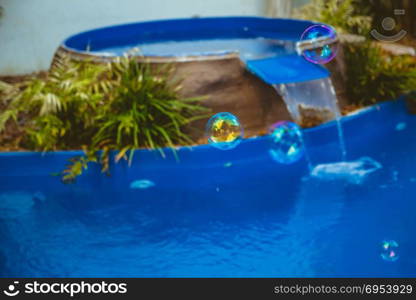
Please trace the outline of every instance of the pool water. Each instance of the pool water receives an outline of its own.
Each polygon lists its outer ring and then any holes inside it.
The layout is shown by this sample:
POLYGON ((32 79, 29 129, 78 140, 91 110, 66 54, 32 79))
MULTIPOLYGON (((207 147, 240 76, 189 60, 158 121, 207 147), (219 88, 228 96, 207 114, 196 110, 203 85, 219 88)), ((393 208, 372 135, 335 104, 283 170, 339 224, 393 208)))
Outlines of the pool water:
POLYGON ((114 56, 121 56, 126 53, 135 53, 147 56, 172 56, 173 52, 176 57, 210 55, 223 55, 232 52, 238 52, 241 59, 245 60, 254 59, 258 59, 286 54, 295 54, 295 49, 294 42, 286 41, 260 37, 254 38, 238 38, 216 39, 194 40, 176 41, 148 42, 141 44, 139 43, 107 48, 96 50, 92 49, 91 52, 95 54, 114 56))
MULTIPOLYGON (((334 277, 412 277, 416 276, 416 167, 416 118, 407 114, 402 100, 381 105, 342 120, 349 162, 367 157, 381 166, 372 171, 342 174, 336 168, 322 176, 311 176, 305 158, 291 165, 279 165, 268 155, 268 138, 245 139, 236 149, 221 151, 208 145, 179 150, 180 161, 176 162, 169 151, 165 160, 153 152, 143 151, 138 154, 131 168, 124 164, 115 165, 111 178, 99 174, 99 168, 94 166, 73 185, 65 185, 49 174, 60 169, 72 154, 0 154, 0 277, 99 277, 103 276, 146 277, 334 277), (397 260, 391 261, 382 258, 384 239, 397 241, 397 260)), ((309 140, 309 155, 325 163, 338 146, 333 123, 303 132, 309 140)))

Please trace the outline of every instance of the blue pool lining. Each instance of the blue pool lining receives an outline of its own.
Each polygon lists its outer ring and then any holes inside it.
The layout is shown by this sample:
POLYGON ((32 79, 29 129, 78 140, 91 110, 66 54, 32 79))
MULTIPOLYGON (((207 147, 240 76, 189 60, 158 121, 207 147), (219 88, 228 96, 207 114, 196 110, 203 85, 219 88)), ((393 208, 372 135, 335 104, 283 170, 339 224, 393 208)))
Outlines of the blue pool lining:
MULTIPOLYGON (((388 101, 364 108, 349 115, 341 117, 340 121, 344 129, 352 128, 357 130, 370 120, 377 119, 384 119, 388 115, 392 113, 396 115, 407 115, 405 100, 403 96, 396 100, 388 101)), ((67 151, 48 151, 44 152, 34 151, 4 152, 0 152, 0 157, 15 156, 30 156, 34 155, 38 156, 57 155, 69 155, 74 156, 83 155, 85 151, 79 150, 69 150, 67 151)), ((324 134, 329 129, 336 127, 336 120, 333 120, 312 128, 301 129, 304 134, 315 134, 313 133, 324 134)), ((174 147, 176 151, 200 151, 208 149, 214 149, 208 144, 201 144, 203 145, 185 146, 174 147)), ((262 142, 267 139, 267 135, 265 136, 257 136, 243 139, 242 144, 262 142)), ((137 149, 136 151, 143 153, 150 152, 155 153, 159 151, 156 149, 137 149)), ((164 146, 163 151, 169 152, 173 149, 164 146)), ((216 151, 225 152, 218 150, 214 150, 216 151)), ((232 151, 225 151, 228 152, 234 152, 232 151)))
POLYGON ((304 30, 315 23, 310 21, 289 19, 280 19, 257 17, 209 17, 205 18, 177 19, 151 21, 110 26, 83 32, 74 35, 66 39, 61 45, 68 50, 90 54, 101 49, 109 48, 122 45, 128 45, 140 41, 140 43, 151 43, 165 41, 185 41, 209 39, 242 38, 250 38, 259 37, 270 38, 289 41, 298 41, 304 30), (92 53, 85 50, 92 46, 92 53))

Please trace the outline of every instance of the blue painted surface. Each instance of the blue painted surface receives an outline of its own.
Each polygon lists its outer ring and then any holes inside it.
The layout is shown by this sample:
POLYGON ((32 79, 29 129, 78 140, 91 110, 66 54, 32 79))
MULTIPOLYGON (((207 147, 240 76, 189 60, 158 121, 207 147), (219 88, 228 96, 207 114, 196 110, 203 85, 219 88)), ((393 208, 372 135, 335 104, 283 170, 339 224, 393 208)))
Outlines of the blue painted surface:
MULTIPOLYGON (((415 165, 416 161, 416 118, 407 114, 402 101, 383 104, 343 120, 349 160, 367 156, 381 163, 382 168, 369 176, 363 184, 355 184, 342 180, 324 181, 309 177, 305 159, 289 166, 277 164, 268 155, 269 143, 266 137, 245 140, 234 150, 220 151, 207 145, 179 149, 179 163, 168 151, 166 160, 155 152, 142 150, 138 152, 131 167, 121 163, 111 167, 112 177, 101 175, 98 166, 93 165, 75 184, 65 185, 49 173, 62 170, 67 160, 78 152, 35 153, 0 153, 0 276, 34 277, 43 276, 133 276, 177 277, 188 276, 238 277, 275 276, 387 276, 391 277, 416 276, 416 259, 414 255, 416 244, 416 204, 415 199, 416 177, 415 165), (381 243, 385 239, 398 241, 400 258, 394 262, 386 262, 381 257, 381 243), (403 130, 397 130, 397 124, 407 124, 403 130)), ((326 159, 336 152, 334 123, 303 132, 312 142, 307 150, 316 158, 326 159)))
POLYGON ((320 79, 328 77, 330 74, 328 70, 320 66, 307 61, 301 56, 294 54, 263 59, 249 61, 245 64, 249 70, 270 85, 277 84, 300 82, 320 79))
POLYGON ((122 25, 98 29, 78 34, 71 37, 64 41, 64 47, 77 52, 108 56, 120 56, 138 47, 139 52, 134 52, 145 56, 176 57, 211 55, 222 55, 232 52, 238 52, 241 58, 246 64, 248 69, 269 84, 296 82, 318 79, 329 76, 329 72, 324 68, 308 62, 302 57, 297 56, 295 49, 295 42, 299 40, 302 34, 307 28, 315 23, 309 21, 286 19, 274 19, 254 17, 226 17, 222 18, 205 18, 156 21, 122 25))
MULTIPOLYGON (((140 43, 150 43, 168 41, 181 41, 246 38, 250 39, 259 37, 279 40, 292 41, 297 41, 305 29, 314 23, 309 21, 285 19, 274 19, 255 17, 216 17, 214 18, 201 18, 168 20, 134 23, 97 29, 81 33, 70 37, 63 42, 64 46, 75 51, 85 51, 89 48, 92 52, 124 45, 132 45, 140 43)), ((176 55, 176 52, 172 52, 171 55, 176 55)))

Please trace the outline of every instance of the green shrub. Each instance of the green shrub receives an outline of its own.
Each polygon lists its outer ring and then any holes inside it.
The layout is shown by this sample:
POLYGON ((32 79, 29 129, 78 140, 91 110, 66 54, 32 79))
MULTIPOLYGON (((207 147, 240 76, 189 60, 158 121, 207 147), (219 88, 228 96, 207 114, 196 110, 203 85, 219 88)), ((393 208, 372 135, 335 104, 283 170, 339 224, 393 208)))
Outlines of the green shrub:
POLYGON ((312 0, 312 2, 302 7, 297 11, 297 15, 303 18, 329 24, 335 27, 339 33, 349 33, 363 35, 366 41, 362 43, 343 43, 344 55, 346 70, 346 77, 345 88, 350 104, 357 106, 370 105, 380 101, 394 99, 403 94, 411 92, 416 86, 416 61, 414 57, 408 56, 395 56, 386 54, 376 42, 370 42, 370 32, 379 18, 386 9, 392 12, 394 6, 391 0, 376 1, 360 0, 312 0))
POLYGON ((344 46, 345 61, 347 68, 347 76, 346 89, 351 103, 359 105, 368 105, 373 104, 379 101, 394 99, 403 94, 408 93, 415 89, 416 85, 416 58, 409 56, 389 56, 385 55, 380 47, 373 43, 367 42, 360 44, 350 44, 344 46))
POLYGON ((416 33, 416 7, 412 0, 312 0, 310 3, 303 6, 295 11, 295 16, 304 19, 312 20, 332 25, 341 33, 347 33, 358 34, 370 38, 369 32, 373 29, 381 29, 381 24, 383 19, 388 16, 394 17, 398 24, 397 28, 404 29, 409 33, 404 40, 416 33), (404 9, 406 14, 400 15, 394 15, 394 9, 404 9))
POLYGON ((296 17, 332 25, 339 33, 348 33, 368 35, 371 27, 372 18, 368 16, 360 14, 355 5, 357 0, 312 0, 310 3, 303 6, 294 12, 296 17))
POLYGON ((3 85, 3 100, 7 104, 6 108, 0 115, 0 132, 5 130, 7 122, 18 122, 24 131, 20 144, 25 149, 41 151, 79 149, 85 149, 86 156, 74 158, 71 165, 63 173, 63 180, 74 180, 90 162, 98 162, 102 164, 102 171, 108 171, 110 150, 117 150, 116 161, 125 158, 131 162, 135 148, 158 148, 163 156, 162 146, 173 147, 177 144, 186 145, 194 142, 183 131, 184 126, 197 119, 204 117, 207 110, 198 103, 200 99, 180 99, 178 95, 179 83, 167 80, 172 71, 172 66, 152 67, 148 64, 139 63, 134 58, 124 57, 113 63, 99 65, 87 62, 72 62, 65 58, 53 68, 46 79, 35 78, 24 84, 20 91, 3 85))

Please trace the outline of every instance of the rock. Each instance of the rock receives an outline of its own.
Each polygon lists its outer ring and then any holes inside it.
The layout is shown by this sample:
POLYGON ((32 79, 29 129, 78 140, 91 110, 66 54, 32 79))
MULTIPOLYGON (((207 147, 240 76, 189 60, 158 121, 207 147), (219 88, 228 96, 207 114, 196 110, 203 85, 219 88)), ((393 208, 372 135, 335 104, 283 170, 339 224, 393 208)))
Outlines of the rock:
POLYGON ((383 50, 393 55, 398 56, 405 55, 416 56, 416 51, 413 47, 392 43, 378 42, 380 43, 377 43, 383 50))
MULTIPOLYGON (((266 133, 270 125, 280 120, 292 120, 282 99, 273 88, 254 75, 247 71, 237 52, 228 52, 222 55, 215 55, 179 57, 138 57, 138 61, 145 61, 153 64, 166 63, 173 64, 175 71, 172 75, 174 80, 181 80, 181 88, 179 92, 181 97, 191 97, 206 96, 202 103, 212 110, 212 115, 219 112, 229 112, 237 116, 244 128, 244 136, 248 137, 266 133)), ((77 53, 64 48, 60 47, 55 54, 53 65, 55 60, 63 55, 69 55, 72 59, 79 60, 88 59, 98 63, 111 61, 112 57, 101 57, 77 53)), ((204 134, 207 119, 195 121, 186 129, 194 140, 205 141, 204 134)))
MULTIPOLYGON (((183 78, 181 96, 185 97, 206 96, 203 104, 211 109, 213 114, 220 112, 230 112, 238 117, 244 129, 245 137, 250 136, 254 136, 268 131, 269 126, 279 120, 292 120, 283 101, 274 88, 268 85, 246 70, 239 58, 234 58, 204 61, 196 61, 180 63, 175 63, 176 71, 174 77, 183 78)), ((207 120, 201 120, 192 124, 192 135, 196 138, 201 138, 204 132, 205 126, 207 120)))

